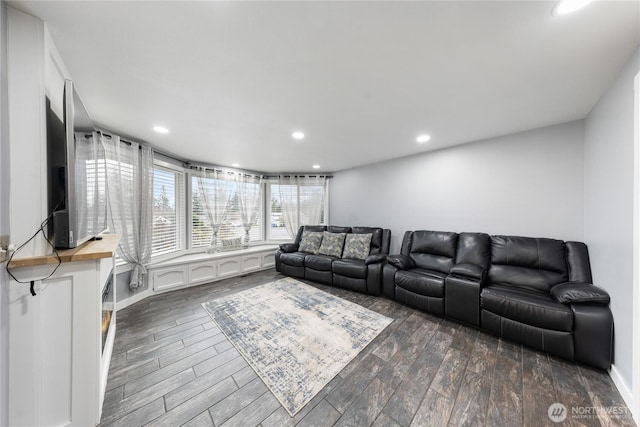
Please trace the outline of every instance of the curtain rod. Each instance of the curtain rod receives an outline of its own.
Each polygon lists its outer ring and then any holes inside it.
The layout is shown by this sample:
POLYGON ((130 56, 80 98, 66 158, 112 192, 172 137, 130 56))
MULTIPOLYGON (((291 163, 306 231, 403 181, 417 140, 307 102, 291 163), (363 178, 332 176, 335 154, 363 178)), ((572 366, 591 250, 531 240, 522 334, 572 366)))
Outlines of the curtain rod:
MULTIPOLYGON (((182 163, 183 167, 193 170, 203 169, 206 170, 226 172, 231 174, 235 172, 220 166, 199 164, 193 164, 186 160, 177 158, 174 156, 158 150, 149 144, 147 143, 138 143, 140 146, 140 150, 142 144, 146 144, 152 147, 154 152, 177 162, 182 163)), ((316 177, 329 179, 333 178, 333 175, 303 174, 305 173, 289 173, 278 175, 267 174, 262 172, 252 171, 242 171, 238 174, 260 176, 266 179, 270 179, 282 177, 289 178, 307 177, 312 178, 316 177)), ((101 129, 96 129, 106 137, 111 139, 113 137, 110 133, 106 132, 101 129)), ((133 143, 120 137, 120 141, 121 141, 129 145, 133 145, 133 143)), ((93 136, 85 134, 85 137, 93 136)))

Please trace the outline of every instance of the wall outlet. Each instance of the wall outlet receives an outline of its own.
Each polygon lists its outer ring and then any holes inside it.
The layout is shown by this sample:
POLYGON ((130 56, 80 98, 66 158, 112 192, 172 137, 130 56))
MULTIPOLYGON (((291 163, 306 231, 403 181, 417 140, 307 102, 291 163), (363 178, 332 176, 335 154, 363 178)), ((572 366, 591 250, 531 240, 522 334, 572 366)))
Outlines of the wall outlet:
POLYGON ((0 248, 6 250, 9 244, 10 240, 10 239, 9 235, 4 235, 0 236, 0 248))

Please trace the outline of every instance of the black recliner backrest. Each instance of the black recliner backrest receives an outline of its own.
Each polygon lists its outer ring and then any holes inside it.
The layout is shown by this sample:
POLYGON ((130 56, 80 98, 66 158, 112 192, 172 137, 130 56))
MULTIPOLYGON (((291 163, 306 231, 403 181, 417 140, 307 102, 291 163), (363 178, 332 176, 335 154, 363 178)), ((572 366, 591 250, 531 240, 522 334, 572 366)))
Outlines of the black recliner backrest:
POLYGON ((370 249, 370 255, 383 254, 389 254, 390 238, 390 231, 383 229, 379 227, 368 227, 358 226, 356 227, 352 227, 352 233, 357 234, 372 234, 371 244, 370 249))
POLYGON ((344 226, 330 226, 332 225, 328 226, 326 231, 332 233, 351 233, 352 231, 352 227, 344 226))
POLYGON ((406 232, 403 241, 401 252, 402 254, 412 258, 418 268, 433 270, 443 273, 448 274, 455 263, 456 253, 458 241, 458 234, 451 232, 431 231, 419 230, 421 231, 406 232))
POLYGON ((489 283, 503 284, 533 289, 549 293, 551 286, 568 281, 569 275, 566 259, 565 244, 561 240, 512 236, 499 236, 491 236, 491 264, 488 277, 489 283))
POLYGON ((485 269, 488 269, 491 257, 491 249, 490 236, 485 233, 475 233, 463 232, 459 234, 457 247, 455 264, 471 264, 479 266, 485 269))

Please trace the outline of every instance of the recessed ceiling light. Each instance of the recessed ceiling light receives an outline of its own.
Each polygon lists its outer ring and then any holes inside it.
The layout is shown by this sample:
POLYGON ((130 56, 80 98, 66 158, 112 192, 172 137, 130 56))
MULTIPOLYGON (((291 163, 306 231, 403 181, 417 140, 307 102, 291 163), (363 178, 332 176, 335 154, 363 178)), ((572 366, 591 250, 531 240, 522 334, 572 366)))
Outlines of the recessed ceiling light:
POLYGON ((158 133, 165 134, 169 133, 169 131, 167 128, 160 126, 155 126, 154 125, 153 130, 158 133))
POLYGON ((301 140, 304 139, 305 136, 303 132, 299 131, 296 131, 292 133, 292 137, 297 140, 301 140))
POLYGON ((320 167, 320 165, 316 164, 315 163, 312 167, 314 168, 312 169, 319 169, 320 167))
POLYGON ((231 167, 232 166, 233 167, 237 167, 241 166, 237 163, 232 163, 231 167))
POLYGON ((552 14, 557 16, 558 15, 564 15, 572 13, 584 7, 594 0, 560 0, 553 10, 552 14))
POLYGON ((429 141, 431 137, 429 135, 423 134, 424 135, 419 135, 416 139, 417 142, 420 143, 425 143, 429 141))

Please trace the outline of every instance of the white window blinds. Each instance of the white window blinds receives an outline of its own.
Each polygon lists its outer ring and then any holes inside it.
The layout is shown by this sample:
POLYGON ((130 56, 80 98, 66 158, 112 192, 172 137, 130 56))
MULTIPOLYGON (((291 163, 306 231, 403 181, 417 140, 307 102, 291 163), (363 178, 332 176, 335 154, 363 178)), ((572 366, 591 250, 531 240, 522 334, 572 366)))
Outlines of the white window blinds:
POLYGON ((156 165, 153 171, 153 215, 152 238, 152 257, 183 249, 184 245, 184 216, 185 206, 184 199, 184 173, 161 167, 156 165))

